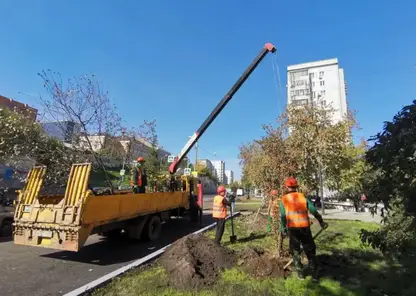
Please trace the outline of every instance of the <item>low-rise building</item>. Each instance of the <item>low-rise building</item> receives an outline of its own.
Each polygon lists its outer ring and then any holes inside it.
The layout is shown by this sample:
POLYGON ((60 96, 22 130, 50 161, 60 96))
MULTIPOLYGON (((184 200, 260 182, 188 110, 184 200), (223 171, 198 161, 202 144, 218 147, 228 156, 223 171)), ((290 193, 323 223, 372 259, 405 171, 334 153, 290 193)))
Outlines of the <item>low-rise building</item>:
POLYGON ((21 114, 34 121, 36 120, 38 112, 38 110, 29 106, 28 105, 14 100, 0 95, 0 108, 6 108, 12 111, 17 112, 21 114))

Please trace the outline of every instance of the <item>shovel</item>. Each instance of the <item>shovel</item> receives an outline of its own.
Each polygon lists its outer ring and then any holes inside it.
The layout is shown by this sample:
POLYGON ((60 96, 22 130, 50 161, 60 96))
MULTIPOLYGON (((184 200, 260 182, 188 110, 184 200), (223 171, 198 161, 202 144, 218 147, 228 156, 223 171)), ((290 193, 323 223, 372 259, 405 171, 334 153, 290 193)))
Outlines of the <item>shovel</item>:
MULTIPOLYGON (((327 227, 323 228, 321 228, 313 237, 314 241, 327 227)), ((283 270, 285 270, 293 263, 293 259, 291 259, 283 268, 283 270)), ((300 252, 301 254, 303 251, 303 247, 300 252)))
POLYGON ((233 215, 233 213, 232 206, 230 207, 231 223, 231 227, 232 235, 230 237, 230 243, 232 243, 233 244, 237 242, 237 237, 234 232, 233 215))

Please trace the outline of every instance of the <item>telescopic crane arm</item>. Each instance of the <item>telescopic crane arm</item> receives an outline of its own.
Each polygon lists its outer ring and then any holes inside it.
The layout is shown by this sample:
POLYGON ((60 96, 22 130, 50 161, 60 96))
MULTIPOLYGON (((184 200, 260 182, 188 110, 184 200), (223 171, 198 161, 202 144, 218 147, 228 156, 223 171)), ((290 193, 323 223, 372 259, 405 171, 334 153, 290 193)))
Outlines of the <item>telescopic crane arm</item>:
POLYGON ((277 49, 270 43, 266 43, 260 52, 228 92, 222 99, 196 132, 193 135, 183 148, 178 156, 174 160, 169 169, 170 174, 174 174, 176 171, 180 163, 185 157, 189 152, 198 140, 227 104, 231 100, 233 96, 239 89, 267 54, 270 52, 274 53, 277 49))

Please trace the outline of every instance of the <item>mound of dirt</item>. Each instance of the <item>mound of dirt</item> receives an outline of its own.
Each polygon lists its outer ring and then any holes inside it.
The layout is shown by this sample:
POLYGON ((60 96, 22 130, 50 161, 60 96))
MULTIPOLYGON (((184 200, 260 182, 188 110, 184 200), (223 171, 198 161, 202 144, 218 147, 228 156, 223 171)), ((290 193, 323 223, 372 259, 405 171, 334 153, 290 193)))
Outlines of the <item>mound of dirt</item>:
POLYGON ((160 262, 167 272, 170 285, 178 289, 197 289, 204 286, 212 285, 217 279, 220 272, 225 269, 233 267, 236 263, 237 257, 235 253, 229 249, 218 245, 213 241, 204 235, 194 235, 182 238, 174 243, 169 247, 161 258, 160 262))
POLYGON ((242 268, 242 270, 250 275, 255 278, 276 277, 286 277, 291 271, 284 271, 283 268, 286 263, 291 259, 285 256, 279 259, 273 258, 270 254, 266 254, 263 250, 256 248, 248 247, 240 252, 239 257, 238 263, 242 268))

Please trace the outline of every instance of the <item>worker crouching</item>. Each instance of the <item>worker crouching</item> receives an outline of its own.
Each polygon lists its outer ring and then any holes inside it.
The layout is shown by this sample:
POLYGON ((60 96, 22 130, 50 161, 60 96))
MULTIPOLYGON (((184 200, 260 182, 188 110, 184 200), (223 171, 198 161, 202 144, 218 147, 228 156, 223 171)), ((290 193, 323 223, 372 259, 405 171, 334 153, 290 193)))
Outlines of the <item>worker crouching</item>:
POLYGON ((317 270, 316 249, 316 245, 312 236, 308 211, 317 219, 322 228, 326 228, 328 225, 323 220, 321 215, 317 211, 313 203, 302 194, 297 191, 297 180, 292 177, 285 180, 285 185, 288 191, 282 198, 282 201, 280 205, 280 210, 282 227, 282 231, 284 235, 288 234, 289 238, 289 244, 290 252, 293 257, 296 273, 299 279, 304 279, 302 263, 301 262, 301 244, 308 259, 309 268, 311 269, 313 280, 317 280, 317 270))
POLYGON ((227 200, 225 196, 226 192, 226 188, 223 186, 219 186, 217 189, 217 194, 214 198, 213 203, 213 217, 216 222, 216 230, 215 243, 220 244, 224 232, 225 226, 225 220, 227 216, 227 206, 231 207, 231 202, 227 200))

